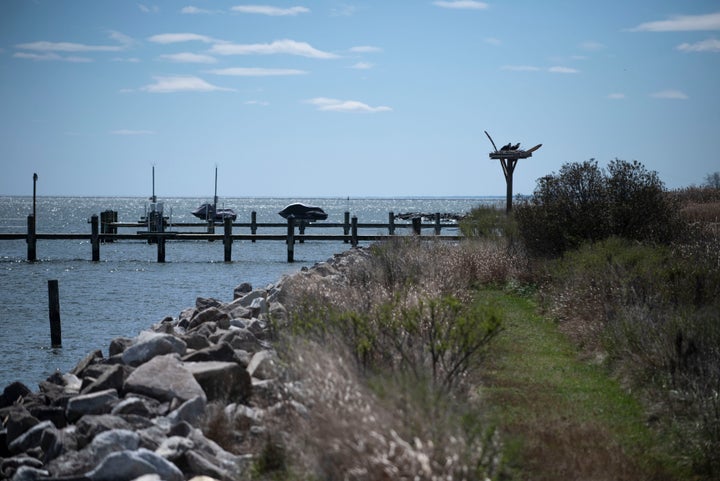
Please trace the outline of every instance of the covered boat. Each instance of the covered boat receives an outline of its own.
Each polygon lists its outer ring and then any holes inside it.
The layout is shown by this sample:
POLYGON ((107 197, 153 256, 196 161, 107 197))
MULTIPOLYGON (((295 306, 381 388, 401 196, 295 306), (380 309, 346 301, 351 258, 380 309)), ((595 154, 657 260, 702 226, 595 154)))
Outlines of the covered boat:
POLYGON ((215 204, 205 203, 200 206, 192 212, 192 215, 204 220, 211 220, 219 222, 223 222, 226 217, 236 221, 237 215, 233 209, 227 208, 222 208, 218 209, 215 204))
POLYGON ((323 220, 327 219, 328 215, 322 208, 315 206, 311 206, 301 203, 294 203, 287 206, 278 214, 286 219, 292 214, 296 220, 312 221, 323 220))

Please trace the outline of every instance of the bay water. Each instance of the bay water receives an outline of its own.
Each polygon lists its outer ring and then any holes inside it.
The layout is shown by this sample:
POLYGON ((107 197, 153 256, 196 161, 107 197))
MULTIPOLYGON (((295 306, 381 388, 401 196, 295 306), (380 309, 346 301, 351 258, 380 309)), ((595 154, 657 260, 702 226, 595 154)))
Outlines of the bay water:
MULTIPOLYGON (((91 262, 91 243, 86 240, 37 240, 37 262, 27 262, 27 244, 24 240, 0 240, 0 390, 13 381, 21 381, 34 390, 40 382, 57 370, 66 373, 89 352, 100 348, 106 357, 110 340, 120 336, 132 337, 168 316, 176 317, 185 308, 194 306, 197 297, 212 297, 224 302, 232 301, 234 287, 246 281, 258 288, 277 282, 282 276, 326 260, 351 247, 348 243, 330 241, 309 241, 295 246, 295 263, 288 263, 286 244, 281 241, 233 242, 232 262, 224 262, 223 242, 193 241, 169 241, 166 246, 166 263, 157 263, 157 247, 142 241, 118 241, 100 245, 100 262, 91 262), (62 328, 62 348, 51 348, 47 284, 50 279, 58 279, 62 328)), ((285 222, 277 213, 290 202, 301 202, 322 207, 328 214, 327 222, 343 222, 345 211, 357 217, 359 223, 388 223, 388 213, 466 213, 478 205, 499 202, 497 197, 470 197, 466 198, 328 198, 306 199, 272 198, 222 198, 217 206, 233 208, 238 214, 237 222, 250 222, 252 212, 256 212, 258 223, 285 222)), ((137 222, 147 209, 149 199, 130 197, 38 197, 35 204, 38 233, 90 233, 89 218, 106 210, 117 211, 119 222, 137 222)), ((27 217, 33 210, 33 197, 0 197, 0 233, 26 233, 27 217)), ((164 214, 177 223, 199 222, 190 212, 209 199, 193 198, 163 198, 164 214)), ((306 233, 342 234, 342 228, 313 229, 306 233)), ((286 229, 259 229, 257 233, 284 234, 286 229)), ((388 233, 379 228, 360 230, 360 234, 388 233)), ((234 227, 233 234, 251 233, 249 228, 234 227)), ((119 233, 132 233, 139 229, 120 228, 119 233)), ((443 234, 455 234, 457 229, 443 229, 443 234)), ((398 229, 397 234, 407 234, 411 229, 398 229)), ((183 227, 183 231, 204 229, 183 227)))

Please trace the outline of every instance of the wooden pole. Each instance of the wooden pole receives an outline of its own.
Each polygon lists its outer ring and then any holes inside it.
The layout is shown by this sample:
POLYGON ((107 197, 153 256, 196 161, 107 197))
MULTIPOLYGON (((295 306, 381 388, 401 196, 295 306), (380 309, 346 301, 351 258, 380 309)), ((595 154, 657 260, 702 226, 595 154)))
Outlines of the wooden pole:
POLYGON ((62 347, 61 322, 60 313, 58 280, 48 280, 49 315, 51 336, 51 347, 56 348, 62 347))
POLYGON ((232 219, 229 217, 224 217, 224 240, 223 238, 224 245, 224 262, 232 262, 232 219))
POLYGON ((517 159, 501 159, 501 163, 506 181, 506 214, 510 214, 512 209, 513 181, 513 174, 517 163, 517 159))
POLYGON ((91 235, 92 257, 92 261, 97 263, 100 259, 100 246, 98 224, 98 216, 95 214, 91 216, 91 235))
POLYGON ((351 245, 353 246, 357 246, 358 244, 358 220, 356 216, 353 216, 352 219, 351 240, 351 245))
POLYGON ((34 262, 37 260, 36 251, 37 238, 36 237, 36 227, 35 218, 33 214, 29 214, 27 221, 28 228, 27 241, 27 260, 30 262, 34 262))
MULTIPOLYGON (((304 235, 305 233, 306 221, 303 219, 302 218, 299 222, 298 231, 299 229, 299 234, 304 235)), ((303 242, 304 244, 304 239, 302 238, 300 238, 298 242, 302 244, 303 242)))
POLYGON ((422 218, 420 217, 413 217, 412 220, 412 226, 413 234, 416 235, 421 235, 421 228, 422 218))
POLYGON ((435 235, 440 235, 441 233, 440 213, 435 213, 435 235))
POLYGON ((287 219, 288 220, 287 229, 287 241, 286 239, 287 247, 287 262, 290 263, 294 262, 294 221, 295 219, 293 215, 289 215, 287 219))
POLYGON ((388 231, 389 235, 395 235, 394 212, 390 211, 388 217, 388 231))
POLYGON ((157 251, 157 263, 165 263, 165 257, 166 252, 165 246, 166 240, 164 235, 156 235, 157 251))
MULTIPOLYGON (((251 214, 251 234, 255 235, 257 232, 257 215, 256 211, 252 211, 251 214)), ((257 240, 253 239, 252 239, 253 244, 257 240)))
MULTIPOLYGON (((349 210, 344 212, 344 217, 343 234, 347 237, 350 232, 350 214, 349 210)), ((345 238, 344 243, 346 243, 349 241, 345 238)))

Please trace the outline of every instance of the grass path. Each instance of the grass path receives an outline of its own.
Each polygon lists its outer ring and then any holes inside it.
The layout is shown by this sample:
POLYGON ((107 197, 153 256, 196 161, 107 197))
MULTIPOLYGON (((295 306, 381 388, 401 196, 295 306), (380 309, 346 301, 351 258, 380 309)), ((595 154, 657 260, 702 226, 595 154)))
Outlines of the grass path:
POLYGON ((489 366, 484 375, 481 391, 491 408, 491 422, 499 428, 505 444, 505 468, 510 480, 614 480, 650 480, 663 481, 683 478, 676 473, 672 474, 657 449, 658 444, 647 427, 641 406, 599 367, 579 360, 575 349, 559 332, 553 322, 538 315, 538 308, 530 299, 497 291, 485 291, 480 294, 501 307, 508 317, 503 331, 491 348, 489 366))

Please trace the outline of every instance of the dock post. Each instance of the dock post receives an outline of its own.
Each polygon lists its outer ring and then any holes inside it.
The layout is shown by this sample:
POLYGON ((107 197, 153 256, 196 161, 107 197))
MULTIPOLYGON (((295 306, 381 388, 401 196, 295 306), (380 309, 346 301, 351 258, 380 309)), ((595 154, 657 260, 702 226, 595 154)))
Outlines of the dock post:
POLYGON ((416 235, 421 235, 421 231, 422 217, 417 216, 412 218, 412 226, 413 234, 416 235))
POLYGON ((59 293, 58 280, 48 280, 49 319, 50 320, 51 342, 51 347, 56 348, 62 347, 61 324, 59 300, 59 293))
MULTIPOLYGON (((346 211, 344 213, 344 218, 343 235, 348 236, 350 232, 350 212, 346 211)), ((344 243, 348 243, 347 237, 344 241, 344 243)))
POLYGON ((223 238, 224 245, 224 262, 232 262, 232 219, 229 217, 224 217, 224 240, 223 238))
MULTIPOLYGON (((251 234, 254 235, 257 233, 257 215, 256 211, 252 211, 251 214, 251 234)), ((254 243, 257 241, 253 238, 252 241, 254 243)))
POLYGON ((165 263, 165 246, 166 240, 165 236, 161 234, 161 235, 156 236, 157 250, 157 263, 165 263))
POLYGON ((97 263, 100 259, 100 246, 98 226, 98 216, 95 214, 91 216, 91 235, 92 257, 92 261, 97 263))
POLYGON ((352 219, 351 240, 351 245, 353 246, 357 246, 358 244, 358 228, 357 223, 358 225, 357 217, 353 215, 352 219))
MULTIPOLYGON (((306 221, 302 218, 299 222, 298 230, 300 235, 304 235, 305 233, 306 221)), ((304 243, 304 240, 301 236, 298 240, 298 243, 304 243)))
POLYGON ((435 235, 440 235, 441 233, 441 226, 440 221, 441 223, 441 217, 440 213, 435 213, 435 228, 434 226, 435 231, 435 235))
POLYGON ((388 217, 388 234, 391 235, 395 235, 395 229, 394 218, 395 220, 394 212, 390 211, 388 217))
POLYGON ((294 221, 295 219, 293 215, 289 215, 287 219, 288 220, 287 233, 287 261, 290 263, 294 262, 294 221))
MULTIPOLYGON (((117 222, 117 211, 107 210, 100 213, 100 234, 117 234, 117 226, 115 225, 117 222)), ((104 236, 102 242, 105 243, 114 242, 114 237, 108 236, 104 236)))
POLYGON ((33 262, 37 260, 36 251, 37 238, 36 237, 36 228, 35 217, 33 214, 29 214, 27 219, 28 227, 28 232, 26 241, 27 243, 27 259, 29 262, 33 262))
MULTIPOLYGON (((215 226, 214 221, 213 219, 209 219, 207 222, 207 233, 210 234, 215 234, 215 226)), ((209 241, 211 242, 214 240, 210 239, 209 241)))

